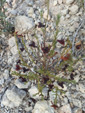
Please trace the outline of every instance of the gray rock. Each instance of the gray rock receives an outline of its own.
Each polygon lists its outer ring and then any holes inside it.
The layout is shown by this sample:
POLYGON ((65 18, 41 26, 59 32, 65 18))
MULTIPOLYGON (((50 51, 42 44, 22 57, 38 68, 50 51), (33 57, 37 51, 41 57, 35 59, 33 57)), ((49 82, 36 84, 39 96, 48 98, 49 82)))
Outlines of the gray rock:
POLYGON ((29 18, 25 16, 17 16, 15 20, 15 31, 18 31, 18 34, 26 33, 27 32, 33 28, 34 27, 34 23, 32 18, 29 18))
POLYGON ((5 105, 3 106, 8 106, 12 108, 14 107, 18 107, 22 102, 23 98, 26 96, 26 92, 22 90, 17 89, 19 88, 14 87, 11 89, 7 89, 2 99, 1 104, 5 105))
POLYGON ((33 110, 32 113, 54 113, 53 107, 52 109, 47 102, 48 101, 38 101, 35 105, 33 110))
POLYGON ((26 4, 29 5, 33 5, 33 0, 25 0, 26 4))
MULTIPOLYGON (((50 101, 54 102, 56 95, 55 96, 56 93, 52 91, 49 92, 49 97, 50 101)), ((54 91, 55 91, 55 90, 54 89, 54 91)))

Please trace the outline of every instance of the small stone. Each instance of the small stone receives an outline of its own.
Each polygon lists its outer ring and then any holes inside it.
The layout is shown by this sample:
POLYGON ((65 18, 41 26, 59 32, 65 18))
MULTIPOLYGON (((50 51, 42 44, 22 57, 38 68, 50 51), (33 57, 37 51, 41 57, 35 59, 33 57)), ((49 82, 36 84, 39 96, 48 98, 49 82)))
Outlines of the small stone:
POLYGON ((71 108, 69 104, 68 104, 66 105, 65 105, 60 108, 59 107, 58 113, 72 113, 72 112, 71 108))
POLYGON ((57 0, 55 0, 53 3, 54 6, 58 5, 57 4, 57 0))
POLYGON ((66 3, 66 0, 63 0, 63 3, 66 3))
POLYGON ((82 107, 81 102, 81 101, 77 99, 73 99, 73 105, 80 108, 82 107))
POLYGON ((25 0, 26 4, 29 5, 33 5, 33 0, 25 0))
POLYGON ((48 10, 45 10, 43 16, 44 19, 46 19, 50 20, 50 15, 48 15, 48 10))
POLYGON ((78 11, 78 6, 76 5, 74 5, 69 8, 70 12, 70 14, 76 14, 78 11))
POLYGON ((7 70, 4 70, 3 77, 4 75, 4 79, 8 79, 9 77, 9 70, 5 69, 7 70))
MULTIPOLYGON (((52 91, 49 92, 49 97, 50 101, 54 102, 54 101, 56 97, 56 93, 52 91)), ((55 91, 55 90, 54 89, 54 91, 55 91)))
POLYGON ((30 82, 24 83, 19 81, 19 79, 16 79, 14 84, 20 89, 27 89, 30 85, 31 83, 30 82))
POLYGON ((15 31, 19 33, 18 34, 26 33, 27 32, 34 27, 34 23, 32 18, 29 18, 25 16, 17 16, 15 19, 15 31), (24 20, 25 20, 25 21, 24 22, 24 20))
POLYGON ((73 3, 75 1, 73 0, 66 0, 66 4, 69 5, 73 3))
POLYGON ((75 31, 75 27, 73 26, 72 25, 69 29, 70 32, 74 32, 75 31))
POLYGON ((35 99, 37 99, 42 98, 38 95, 40 94, 36 94, 39 92, 37 87, 36 86, 32 86, 28 91, 30 96, 35 99))
POLYGON ((48 88, 44 87, 46 88, 43 88, 42 93, 46 99, 48 95, 48 88))
POLYGON ((54 113, 54 111, 52 107, 50 107, 48 103, 46 102, 48 101, 38 101, 35 105, 33 110, 32 113, 54 113))
POLYGON ((34 11, 32 7, 29 7, 27 10, 28 17, 29 15, 31 18, 34 13, 34 11))
POLYGON ((61 11, 62 15, 66 15, 68 13, 68 9, 65 9, 61 11))
POLYGON ((79 88, 82 93, 85 93, 85 85, 80 83, 79 84, 79 88))
POLYGON ((58 3, 61 4, 62 4, 62 0, 58 0, 58 3))
POLYGON ((17 11, 15 10, 10 10, 10 12, 12 15, 16 15, 17 13, 17 11))
POLYGON ((16 37, 13 37, 9 39, 8 42, 9 46, 12 47, 16 45, 15 38, 16 37))
POLYGON ((74 77, 74 80, 77 82, 79 82, 80 76, 78 75, 74 77))
POLYGON ((15 44, 15 46, 10 49, 12 50, 10 50, 13 55, 19 54, 18 53, 17 46, 15 44))
POLYGON ((73 111, 73 113, 82 113, 82 109, 78 108, 74 108, 73 111))
POLYGON ((18 88, 14 87, 10 89, 7 89, 2 99, 2 102, 1 103, 6 106, 8 106, 12 108, 14 107, 18 107, 22 102, 23 98, 26 96, 26 92, 23 90, 19 90, 18 88))

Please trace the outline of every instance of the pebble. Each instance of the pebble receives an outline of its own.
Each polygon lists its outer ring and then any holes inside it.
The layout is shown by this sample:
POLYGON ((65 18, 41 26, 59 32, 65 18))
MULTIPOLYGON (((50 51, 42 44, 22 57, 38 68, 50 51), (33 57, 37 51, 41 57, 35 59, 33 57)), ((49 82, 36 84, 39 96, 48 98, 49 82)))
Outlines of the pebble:
POLYGON ((66 4, 69 5, 73 3, 75 1, 73 0, 66 0, 66 4))
POLYGON ((11 53, 14 55, 18 54, 17 46, 16 45, 10 49, 11 53))
POLYGON ((14 107, 18 107, 22 102, 23 98, 26 96, 26 92, 23 90, 21 90, 14 86, 13 88, 9 89, 7 89, 2 99, 1 104, 6 105, 4 106, 8 106, 12 108, 14 107))
POLYGON ((82 107, 81 101, 77 99, 73 99, 72 102, 73 100, 73 105, 80 108, 82 107))
POLYGON ((16 45, 15 38, 16 37, 11 37, 8 41, 9 46, 12 47, 16 45))
POLYGON ((53 3, 54 6, 58 5, 57 4, 57 0, 55 0, 53 3))
POLYGON ((39 96, 39 94, 37 94, 39 91, 38 91, 38 88, 36 86, 32 86, 28 91, 29 92, 30 97, 34 98, 34 99, 39 99, 42 98, 39 96), (37 95, 36 94, 37 94, 37 95))
POLYGON ((72 112, 71 108, 69 104, 67 104, 65 105, 60 108, 59 107, 58 113, 72 113, 72 112))
POLYGON ((62 3, 62 0, 58 0, 58 2, 61 6, 62 3))
POLYGON ((53 107, 52 109, 48 104, 47 101, 38 101, 35 105, 33 110, 32 113, 54 113, 53 107))
POLYGON ((70 14, 74 14, 73 15, 77 13, 78 11, 78 6, 77 5, 73 5, 68 9, 70 10, 70 14))
POLYGON ((85 85, 80 83, 79 84, 79 88, 82 93, 85 93, 85 85))
POLYGON ((19 89, 28 89, 26 88, 30 87, 31 82, 30 84, 30 82, 24 83, 19 81, 19 79, 16 79, 14 83, 19 89))
POLYGON ((34 23, 32 18, 29 18, 25 16, 17 16, 15 19, 15 31, 19 33, 18 34, 26 33, 27 32, 34 27, 34 23), (25 21, 24 22, 24 20, 25 20, 25 21))

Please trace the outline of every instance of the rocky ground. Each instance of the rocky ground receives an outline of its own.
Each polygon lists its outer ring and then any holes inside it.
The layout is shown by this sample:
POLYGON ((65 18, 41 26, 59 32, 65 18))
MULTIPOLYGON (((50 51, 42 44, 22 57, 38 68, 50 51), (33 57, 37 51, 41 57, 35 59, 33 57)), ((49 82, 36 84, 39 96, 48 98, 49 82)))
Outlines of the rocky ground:
MULTIPOLYGON (((1 36, 0 34, 0 113, 85 113, 85 60, 83 57, 83 61, 78 61, 76 65, 74 66, 74 70, 75 70, 73 78, 77 83, 75 84, 69 84, 68 87, 65 83, 63 88, 61 87, 62 89, 66 91, 66 93, 62 95, 58 98, 57 107, 56 109, 51 105, 54 99, 54 94, 51 90, 49 96, 49 101, 45 100, 41 102, 39 95, 34 96, 32 96, 38 92, 38 91, 37 87, 29 82, 25 84, 18 79, 20 78, 14 77, 11 75, 11 71, 15 69, 16 62, 18 61, 19 57, 15 40, 15 37, 11 34, 7 36, 6 37, 3 33, 1 36)), ((82 54, 85 54, 85 49, 84 51, 85 43, 85 17, 84 10, 77 1, 78 0, 50 0, 50 7, 49 5, 50 13, 48 17, 47 14, 46 1, 44 0, 5 0, 8 2, 4 5, 7 9, 7 19, 11 21, 11 22, 15 24, 15 30, 20 34, 24 34, 24 42, 25 40, 27 47, 28 45, 30 40, 35 40, 32 36, 33 32, 34 34, 34 28, 36 24, 37 26, 42 19, 43 25, 44 23, 44 19, 48 19, 47 27, 46 29, 48 33, 47 36, 48 38, 50 35, 50 40, 52 40, 53 32, 55 28, 54 19, 58 13, 59 14, 61 15, 59 26, 59 30, 58 39, 66 39, 69 37, 70 40, 73 40, 73 38, 76 38, 76 41, 81 41, 82 43, 82 49, 77 51, 75 51, 76 56, 82 56, 82 54), (41 11, 43 11, 43 19, 40 17, 41 11)), ((38 26, 37 31, 37 35, 41 44, 42 41, 42 37, 40 28, 38 26)), ((47 89, 44 89, 43 92, 44 95, 47 96, 47 89)), ((27 54, 23 51, 24 58, 27 58, 27 54)), ((19 48, 23 49, 22 48, 22 46, 20 42, 19 41, 19 48)), ((62 72, 61 75, 62 77, 62 72)))

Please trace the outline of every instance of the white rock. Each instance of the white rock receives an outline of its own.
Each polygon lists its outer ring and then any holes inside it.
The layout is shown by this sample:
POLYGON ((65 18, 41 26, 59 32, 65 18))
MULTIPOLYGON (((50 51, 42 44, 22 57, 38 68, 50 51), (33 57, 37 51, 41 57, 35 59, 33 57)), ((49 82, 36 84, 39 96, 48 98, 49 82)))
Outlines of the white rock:
POLYGON ((16 45, 10 49, 11 53, 14 55, 18 54, 17 46, 16 45))
POLYGON ((7 70, 4 70, 3 77, 4 75, 4 79, 8 79, 9 77, 9 70, 5 69, 7 70))
POLYGON ((54 6, 58 5, 57 4, 57 0, 55 0, 53 3, 54 6))
POLYGON ((74 80, 77 82, 79 82, 80 76, 78 75, 74 77, 74 80))
POLYGON ((29 87, 31 83, 30 82, 24 83, 19 81, 19 79, 16 79, 14 84, 20 89, 25 89, 29 87))
POLYGON ((65 105, 60 108, 59 107, 58 113, 72 113, 71 108, 69 104, 65 105))
POLYGON ((40 94, 37 94, 39 92, 37 87, 36 86, 32 86, 28 91, 31 97, 35 99, 37 99, 41 98, 39 95, 40 94), (35 95, 36 93, 37 95, 35 95))
POLYGON ((85 93, 85 85, 80 83, 79 84, 79 88, 82 93, 85 93))
POLYGON ((27 12, 28 16, 31 16, 31 18, 34 13, 34 11, 32 7, 30 7, 27 9, 27 12))
POLYGON ((26 4, 29 5, 33 5, 33 0, 25 0, 26 4))
POLYGON ((68 9, 65 9, 61 11, 62 15, 66 15, 68 13, 68 9))
POLYGON ((8 42, 9 46, 12 47, 16 45, 15 38, 16 37, 13 37, 9 39, 8 42))
POLYGON ((74 2, 74 0, 66 0, 66 4, 70 5, 70 4, 74 2))
POLYGON ((26 92, 22 90, 17 89, 19 88, 14 87, 11 89, 7 89, 2 99, 2 102, 1 102, 4 106, 8 106, 12 108, 17 107, 21 104, 23 99, 26 95, 26 92))
POLYGON ((62 4, 62 0, 58 0, 58 3, 61 4, 62 4))
POLYGON ((33 109, 32 113, 54 113, 53 107, 52 109, 47 102, 48 101, 38 101, 35 105, 34 109, 33 109))
POLYGON ((73 101, 74 106, 81 108, 82 107, 81 102, 81 101, 77 99, 73 99, 72 101, 73 101))
POLYGON ((7 106, 11 108, 14 108, 15 106, 7 97, 5 93, 2 99, 1 104, 2 105, 7 106))
POLYGON ((46 19, 50 20, 50 15, 48 15, 48 11, 46 10, 45 9, 43 16, 44 19, 46 19))
POLYGON ((77 5, 73 5, 68 9, 70 10, 70 14, 76 14, 78 11, 78 6, 77 5))
POLYGON ((17 16, 15 20, 15 31, 18 31, 18 34, 21 34, 27 32, 33 28, 34 27, 34 23, 32 18, 29 18, 25 16, 17 16))

